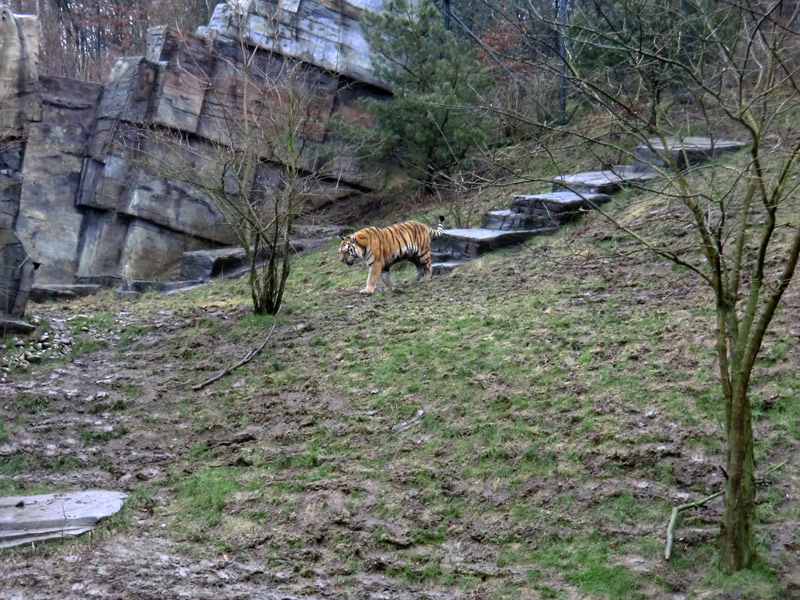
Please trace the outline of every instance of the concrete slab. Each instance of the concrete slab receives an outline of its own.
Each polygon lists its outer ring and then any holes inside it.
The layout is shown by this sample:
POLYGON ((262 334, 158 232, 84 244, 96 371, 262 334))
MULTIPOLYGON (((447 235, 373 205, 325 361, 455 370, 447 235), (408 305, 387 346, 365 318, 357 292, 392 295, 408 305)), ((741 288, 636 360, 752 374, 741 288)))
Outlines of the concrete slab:
POLYGON ((0 548, 13 546, 51 539, 57 539, 81 534, 94 528, 100 520, 114 514, 120 510, 127 495, 121 492, 102 490, 89 490, 76 492, 27 496, 16 496, 0 498, 0 548))

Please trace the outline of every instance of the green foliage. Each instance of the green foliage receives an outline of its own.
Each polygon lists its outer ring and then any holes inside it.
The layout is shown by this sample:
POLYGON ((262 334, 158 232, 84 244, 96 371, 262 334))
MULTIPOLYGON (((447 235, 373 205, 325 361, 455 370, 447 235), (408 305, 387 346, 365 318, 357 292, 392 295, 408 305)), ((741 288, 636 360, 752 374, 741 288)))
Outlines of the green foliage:
POLYGON ((366 100, 366 109, 376 117, 380 153, 407 169, 413 176, 428 184, 437 172, 454 170, 479 149, 487 140, 491 123, 478 109, 482 95, 490 85, 489 72, 481 67, 473 50, 460 45, 454 36, 445 30, 438 10, 430 0, 423 0, 413 6, 406 0, 388 0, 382 13, 364 12, 361 23, 363 32, 371 47, 373 66, 378 77, 387 82, 394 93, 394 101, 366 100))
POLYGON ((635 97, 640 97, 643 86, 647 91, 645 96, 649 102, 657 104, 661 102, 663 91, 692 83, 684 65, 691 65, 694 70, 704 74, 708 66, 707 78, 711 78, 719 58, 712 49, 713 45, 734 43, 737 20, 726 5, 704 0, 616 0, 611 2, 576 8, 571 16, 566 34, 570 48, 570 61, 578 79, 598 80, 610 85, 614 92, 608 99, 610 103, 626 102, 635 97))

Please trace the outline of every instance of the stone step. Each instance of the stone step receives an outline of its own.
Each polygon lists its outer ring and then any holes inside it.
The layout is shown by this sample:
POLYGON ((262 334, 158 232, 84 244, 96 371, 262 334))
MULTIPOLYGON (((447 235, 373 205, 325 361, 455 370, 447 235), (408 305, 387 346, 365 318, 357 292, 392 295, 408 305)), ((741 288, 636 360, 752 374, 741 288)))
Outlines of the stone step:
POLYGON ((447 260, 449 261, 432 262, 432 274, 435 276, 448 274, 458 267, 470 261, 456 260, 447 260))
POLYGON ((547 219, 551 226, 559 226, 580 212, 586 210, 592 210, 597 206, 607 202, 611 199, 607 194, 591 193, 584 193, 580 194, 569 191, 518 195, 513 198, 511 212, 547 219))
MULTIPOLYGON (((247 271, 249 266, 244 250, 241 246, 202 250, 187 251, 182 254, 182 258, 180 276, 182 280, 208 280, 218 277, 237 277, 247 271)), ((344 228, 337 226, 315 226, 304 225, 294 227, 299 236, 293 236, 291 241, 292 253, 306 252, 321 248, 340 235, 344 228)), ((267 253, 262 256, 266 259, 267 253)))
POLYGON ((556 226, 558 224, 548 215, 527 214, 515 211, 512 209, 490 211, 483 215, 482 227, 486 229, 503 231, 518 230, 534 230, 539 228, 556 226))
POLYGON ((670 137, 663 141, 656 138, 651 138, 637 146, 634 151, 637 164, 645 168, 650 167, 664 168, 665 164, 663 157, 670 153, 679 168, 683 169, 715 158, 720 155, 738 151, 746 147, 747 143, 735 140, 725 139, 714 139, 706 137, 692 137, 678 138, 670 137))
POLYGON ((32 333, 36 328, 35 326, 17 317, 6 314, 0 314, 0 338, 10 333, 32 333))
POLYGON ((44 302, 50 300, 57 300, 72 299, 92 295, 98 293, 102 288, 101 284, 87 283, 79 283, 77 284, 64 284, 34 285, 31 290, 29 299, 34 302, 44 302))
POLYGON ((431 251, 430 256, 431 254, 431 263, 443 262, 447 262, 451 256, 446 252, 437 252, 431 251))
POLYGON ((552 181, 554 192, 569 191, 580 193, 612 194, 629 185, 641 185, 657 177, 658 173, 646 166, 638 165, 617 165, 612 169, 586 172, 555 177, 552 181))
POLYGON ((486 229, 448 229, 439 237, 432 240, 431 248, 432 252, 443 253, 447 254, 451 260, 471 260, 485 253, 498 248, 517 244, 535 235, 552 232, 556 228, 542 228, 544 229, 505 231, 486 229))

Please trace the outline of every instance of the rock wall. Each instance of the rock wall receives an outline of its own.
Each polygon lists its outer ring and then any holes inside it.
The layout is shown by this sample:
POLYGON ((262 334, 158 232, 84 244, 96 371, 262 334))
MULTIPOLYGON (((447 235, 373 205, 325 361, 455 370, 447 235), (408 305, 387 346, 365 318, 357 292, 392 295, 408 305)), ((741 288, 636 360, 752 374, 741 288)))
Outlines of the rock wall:
POLYGON ((22 174, 28 124, 41 118, 41 106, 37 68, 39 41, 38 23, 36 19, 16 16, 6 6, 0 6, 0 336, 8 331, 26 329, 25 323, 21 320, 34 277, 35 264, 16 232, 17 227, 23 178, 22 174))
POLYGON ((371 63, 369 46, 363 37, 358 20, 364 10, 380 11, 384 0, 235 0, 217 5, 208 28, 232 39, 243 39, 253 46, 262 48, 315 65, 329 71, 346 75, 354 80, 368 83, 388 90, 387 85, 374 74, 371 63))
MULTIPOLYGON (((19 291, 29 288, 34 263, 39 265, 35 284, 112 283, 125 279, 163 279, 178 273, 182 252, 234 244, 235 238, 210 199, 172 174, 189 164, 210 164, 221 146, 236 147, 242 143, 231 123, 242 119, 243 85, 257 72, 262 86, 256 100, 274 115, 288 94, 286 72, 302 65, 304 93, 311 98, 312 119, 306 124, 300 166, 310 173, 332 160, 337 164, 335 180, 321 178, 311 203, 317 206, 380 186, 378 178, 353 154, 332 147, 335 135, 328 124, 334 115, 351 122, 364 119, 356 103, 363 96, 389 96, 370 71, 368 51, 358 30, 357 16, 367 3, 294 1, 273 3, 231 0, 218 6, 211 23, 192 35, 160 26, 149 31, 146 56, 118 59, 105 86, 37 75, 38 24, 35 18, 12 14, 8 8, 0 8, 0 264, 0 313, 20 310, 19 291)), ((263 195, 279 184, 283 168, 279 159, 265 154, 248 185, 263 195)), ((225 177, 223 167, 207 169, 207 176, 218 181, 225 177)))

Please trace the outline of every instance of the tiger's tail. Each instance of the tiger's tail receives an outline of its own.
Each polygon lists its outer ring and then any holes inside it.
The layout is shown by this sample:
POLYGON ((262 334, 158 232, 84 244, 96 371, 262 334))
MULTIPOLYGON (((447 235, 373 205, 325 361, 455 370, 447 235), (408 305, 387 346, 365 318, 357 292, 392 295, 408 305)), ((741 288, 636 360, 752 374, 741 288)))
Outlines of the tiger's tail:
POLYGON ((431 237, 439 237, 443 233, 445 217, 443 216, 439 216, 439 221, 436 229, 431 228, 430 233, 431 237))

